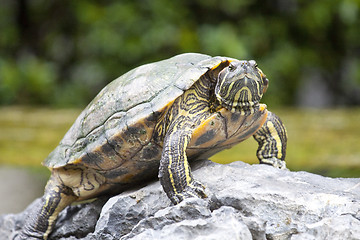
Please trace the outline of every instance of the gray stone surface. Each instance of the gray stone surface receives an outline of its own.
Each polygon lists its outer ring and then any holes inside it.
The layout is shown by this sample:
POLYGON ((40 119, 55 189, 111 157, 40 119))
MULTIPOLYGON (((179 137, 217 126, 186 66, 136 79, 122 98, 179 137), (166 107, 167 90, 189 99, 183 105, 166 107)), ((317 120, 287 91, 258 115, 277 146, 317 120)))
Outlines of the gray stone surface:
MULTIPOLYGON (((145 187, 125 192, 109 199, 101 198, 93 202, 69 207, 62 212, 52 235, 50 239, 120 239, 124 240, 157 239, 225 239, 274 239, 278 240, 287 239, 295 240, 332 239, 360 239, 360 179, 329 178, 305 172, 295 172, 280 170, 264 165, 250 165, 240 162, 233 163, 228 165, 221 165, 206 161, 199 164, 193 172, 196 179, 200 180, 207 186, 208 198, 204 200, 200 199, 188 199, 175 206, 171 204, 162 189, 158 181, 152 183, 145 187)), ((0 218, 0 239, 7 239, 14 232, 21 228, 23 218, 28 209, 24 213, 4 215, 0 218)))

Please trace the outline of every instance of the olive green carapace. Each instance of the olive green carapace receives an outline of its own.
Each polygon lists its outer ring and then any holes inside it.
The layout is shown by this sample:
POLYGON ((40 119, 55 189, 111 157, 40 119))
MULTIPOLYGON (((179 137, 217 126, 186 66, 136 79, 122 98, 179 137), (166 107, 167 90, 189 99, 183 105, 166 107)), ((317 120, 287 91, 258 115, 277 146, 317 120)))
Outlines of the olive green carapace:
POLYGON ((211 57, 203 54, 187 53, 165 60, 141 66, 119 77, 103 89, 80 115, 58 146, 43 163, 52 173, 43 196, 27 219, 23 229, 14 239, 26 239, 31 238, 48 239, 60 211, 73 202, 91 198, 104 194, 114 194, 122 192, 130 187, 158 176, 165 192, 171 201, 176 204, 189 197, 206 197, 203 184, 193 178, 189 164, 191 160, 208 157, 222 150, 230 147, 252 136, 259 144, 257 155, 261 163, 272 165, 279 168, 285 168, 286 131, 280 119, 274 114, 268 111, 266 105, 259 103, 268 86, 268 79, 257 66, 255 61, 242 61, 225 57, 211 57))

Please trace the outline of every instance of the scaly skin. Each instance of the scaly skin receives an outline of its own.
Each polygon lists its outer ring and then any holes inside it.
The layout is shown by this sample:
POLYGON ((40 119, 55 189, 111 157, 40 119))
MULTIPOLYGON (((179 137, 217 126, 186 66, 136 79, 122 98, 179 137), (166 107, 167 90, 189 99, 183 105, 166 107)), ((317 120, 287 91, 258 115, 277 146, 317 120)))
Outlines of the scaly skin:
POLYGON ((186 153, 186 149, 190 141, 193 130, 201 124, 204 120, 210 116, 213 109, 211 109, 208 100, 211 94, 211 86, 215 84, 215 80, 208 77, 203 77, 198 81, 180 97, 176 100, 167 114, 166 119, 167 130, 165 136, 161 160, 160 159, 159 179, 164 189, 171 201, 175 204, 181 202, 184 198, 191 197, 200 197, 205 198, 204 186, 199 182, 193 179, 186 153))
POLYGON ((39 239, 47 239, 52 230, 57 218, 58 214, 66 207, 76 200, 77 198, 72 192, 69 188, 60 183, 52 176, 49 180, 45 189, 45 194, 37 204, 33 207, 33 211, 29 213, 25 220, 25 224, 22 232, 18 235, 13 238, 16 240, 39 239))
POLYGON ((286 153, 287 137, 287 133, 285 127, 279 117, 273 113, 269 112, 267 119, 263 126, 253 135, 254 139, 259 143, 257 154, 260 163, 271 165, 278 168, 282 169, 286 169, 285 159, 286 153))

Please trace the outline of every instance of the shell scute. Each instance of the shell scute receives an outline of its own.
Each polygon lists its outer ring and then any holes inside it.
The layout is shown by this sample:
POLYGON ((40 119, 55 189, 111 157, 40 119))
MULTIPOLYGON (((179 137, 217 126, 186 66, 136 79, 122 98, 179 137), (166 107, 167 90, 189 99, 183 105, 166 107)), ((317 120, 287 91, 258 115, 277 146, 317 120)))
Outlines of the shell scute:
POLYGON ((172 58, 165 60, 140 66, 119 77, 102 89, 78 117, 59 145, 42 164, 51 168, 59 168, 71 164, 82 164, 88 167, 103 169, 118 167, 138 153, 148 159, 153 159, 154 155, 158 156, 159 149, 147 146, 154 137, 153 133, 156 121, 172 102, 195 83, 199 78, 209 70, 228 60, 228 58, 216 57, 211 57, 207 55, 190 53, 178 55, 172 58), (113 162, 115 158, 119 159, 117 163, 113 162))

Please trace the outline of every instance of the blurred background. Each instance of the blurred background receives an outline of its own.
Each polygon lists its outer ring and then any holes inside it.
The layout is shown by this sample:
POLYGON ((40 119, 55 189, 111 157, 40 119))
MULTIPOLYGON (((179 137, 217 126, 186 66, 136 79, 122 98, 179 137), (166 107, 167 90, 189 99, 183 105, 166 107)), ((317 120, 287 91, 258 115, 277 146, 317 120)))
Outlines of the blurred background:
MULTIPOLYGON (((262 102, 266 103, 269 109, 281 117, 287 128, 289 137, 287 159, 287 167, 294 171, 304 170, 330 177, 360 177, 360 0, 352 0, 136 0, 107 1, 83 0, 72 1, 67 0, 2 0, 0 11, 0 196, 0 213, 21 211, 33 198, 40 196, 49 173, 40 163, 53 150, 81 111, 106 84, 134 67, 150 62, 161 60, 185 52, 198 52, 214 56, 220 55, 241 59, 255 59, 270 81, 270 86, 262 102)), ((239 160, 251 163, 257 163, 255 154, 257 146, 252 138, 236 147, 214 156, 212 160, 224 163, 239 160)))

